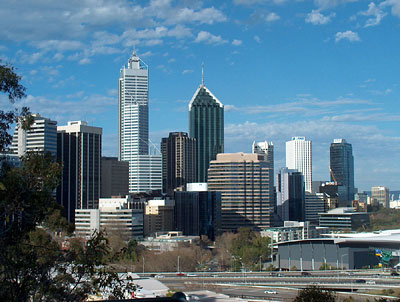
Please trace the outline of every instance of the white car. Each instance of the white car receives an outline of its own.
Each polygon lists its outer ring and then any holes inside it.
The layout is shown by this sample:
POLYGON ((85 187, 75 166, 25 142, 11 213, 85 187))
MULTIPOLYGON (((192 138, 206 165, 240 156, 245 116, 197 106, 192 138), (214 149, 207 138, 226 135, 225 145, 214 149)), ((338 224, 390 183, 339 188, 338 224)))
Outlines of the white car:
POLYGON ((276 294, 278 293, 274 290, 265 290, 264 293, 269 294, 276 294))

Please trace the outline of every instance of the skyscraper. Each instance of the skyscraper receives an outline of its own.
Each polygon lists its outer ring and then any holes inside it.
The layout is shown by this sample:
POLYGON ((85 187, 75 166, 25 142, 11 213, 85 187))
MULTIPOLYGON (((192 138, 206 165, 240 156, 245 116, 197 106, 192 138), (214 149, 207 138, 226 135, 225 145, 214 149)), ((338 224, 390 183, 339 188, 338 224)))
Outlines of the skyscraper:
POLYGON ((374 204, 388 208, 390 207, 389 194, 389 188, 382 186, 375 186, 377 187, 372 187, 372 203, 374 204))
POLYGON ((293 137, 290 141, 286 142, 286 167, 289 169, 295 169, 302 173, 304 177, 305 187, 306 192, 312 192, 312 145, 311 141, 307 141, 305 137, 293 137))
POLYGON ((256 153, 259 154, 264 155, 264 161, 265 161, 269 164, 270 172, 272 176, 271 179, 273 185, 274 181, 274 178, 273 180, 274 172, 274 147, 273 143, 266 140, 267 141, 261 142, 257 142, 257 144, 254 140, 252 147, 252 153, 256 153))
POLYGON ((75 209, 90 209, 97 208, 100 195, 101 154, 102 128, 96 127, 88 126, 87 122, 81 121, 68 122, 68 126, 57 126, 57 159, 61 162, 63 166, 61 182, 56 193, 57 202, 64 207, 64 214, 69 221, 73 222, 75 215, 75 209))
POLYGON ((196 178, 196 142, 195 138, 190 138, 187 133, 181 132, 170 132, 168 138, 162 138, 161 147, 163 168, 162 166, 163 182, 163 191, 172 196, 175 189, 184 190, 186 183, 193 183, 196 178))
POLYGON ((296 170, 286 168, 282 168, 278 171, 276 180, 277 202, 277 213, 280 218, 284 221, 304 221, 305 215, 305 200, 304 177, 301 172, 299 172, 296 170))
POLYGON ((11 151, 19 156, 23 156, 26 152, 31 151, 39 151, 43 152, 47 151, 52 153, 55 157, 57 152, 57 122, 41 116, 38 114, 32 114, 33 122, 29 130, 25 130, 20 127, 20 124, 17 125, 14 134, 11 147, 11 151))
POLYGON ((264 161, 264 156, 259 154, 233 153, 226 154, 218 154, 216 160, 211 161, 208 176, 208 190, 221 192, 221 214, 222 220, 221 227, 222 231, 236 231, 241 227, 249 227, 258 231, 271 226, 273 219, 274 206, 273 189, 273 184, 270 180, 272 176, 267 162, 264 161))
POLYGON ((144 190, 156 190, 162 188, 161 170, 161 155, 155 155, 149 154, 149 140, 148 135, 149 131, 148 102, 148 66, 138 57, 135 50, 128 61, 128 65, 123 67, 120 72, 119 86, 119 160, 129 161, 129 192, 141 192, 144 190))
POLYGON ((331 180, 338 184, 338 190, 339 206, 344 207, 348 206, 352 206, 352 202, 354 199, 354 160, 352 152, 352 144, 347 143, 345 139, 334 139, 334 143, 331 143, 330 150, 330 158, 331 180))
POLYGON ((189 106, 189 131, 190 137, 196 138, 197 146, 197 182, 207 182, 207 173, 210 161, 215 160, 218 153, 224 153, 224 106, 212 93, 204 84, 204 76, 201 85, 199 86, 191 100, 189 106))

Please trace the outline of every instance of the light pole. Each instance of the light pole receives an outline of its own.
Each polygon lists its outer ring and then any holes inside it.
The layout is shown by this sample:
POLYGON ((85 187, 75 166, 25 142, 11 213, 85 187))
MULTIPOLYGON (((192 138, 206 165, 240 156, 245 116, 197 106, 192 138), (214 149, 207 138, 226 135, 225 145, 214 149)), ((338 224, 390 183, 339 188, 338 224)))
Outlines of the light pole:
POLYGON ((178 256, 177 261, 177 269, 178 271, 176 272, 180 273, 180 256, 178 256))
POLYGON ((262 256, 259 256, 260 269, 260 273, 262 271, 261 260, 262 256))
POLYGON ((142 263, 143 261, 142 267, 142 271, 144 275, 145 269, 145 259, 143 255, 142 257, 142 263))
POLYGON ((341 255, 341 263, 342 271, 344 269, 343 264, 343 258, 344 256, 348 256, 348 254, 345 254, 341 255))

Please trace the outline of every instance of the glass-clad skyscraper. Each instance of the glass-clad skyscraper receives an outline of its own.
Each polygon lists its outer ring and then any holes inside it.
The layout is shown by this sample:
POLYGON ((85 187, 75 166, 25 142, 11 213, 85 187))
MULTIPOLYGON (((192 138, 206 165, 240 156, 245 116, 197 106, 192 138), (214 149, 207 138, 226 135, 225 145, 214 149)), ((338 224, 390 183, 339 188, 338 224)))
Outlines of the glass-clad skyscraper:
POLYGON ((149 130, 148 101, 148 66, 138 57, 134 51, 128 62, 128 65, 123 67, 120 72, 119 86, 119 160, 129 161, 129 192, 141 192, 151 190, 157 190, 162 188, 161 167, 161 155, 149 155, 149 140, 148 136, 149 130))
POLYGON ((330 150, 330 158, 331 180, 337 183, 339 190, 339 206, 351 206, 354 198, 354 160, 352 152, 352 144, 347 143, 345 139, 334 139, 334 143, 331 143, 330 150))
POLYGON ((209 166, 211 160, 215 160, 218 153, 224 153, 224 106, 212 93, 204 84, 204 80, 196 91, 189 105, 189 131, 190 137, 196 138, 197 144, 197 182, 207 182, 207 173, 209 166))

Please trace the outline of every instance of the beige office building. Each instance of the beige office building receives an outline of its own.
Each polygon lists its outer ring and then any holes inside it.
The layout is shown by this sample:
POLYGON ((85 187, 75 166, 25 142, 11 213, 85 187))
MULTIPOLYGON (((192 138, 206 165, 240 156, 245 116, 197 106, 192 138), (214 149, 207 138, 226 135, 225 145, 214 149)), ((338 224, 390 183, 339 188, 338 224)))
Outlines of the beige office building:
POLYGON ((381 186, 375 186, 377 187, 372 187, 372 202, 381 206, 388 208, 390 207, 389 200, 389 190, 387 187, 381 186))
POLYGON ((157 232, 161 232, 170 231, 174 230, 174 213, 175 201, 170 199, 157 199, 153 200, 149 200, 145 208, 144 225, 144 232, 145 236, 153 236, 157 232))
POLYGON ((272 223, 274 207, 273 188, 273 179, 269 165, 264 159, 264 155, 259 154, 233 153, 217 154, 217 159, 210 162, 210 167, 208 171, 208 190, 221 192, 221 212, 222 220, 221 227, 222 231, 235 231, 241 227, 249 227, 258 231, 270 227, 272 223))

